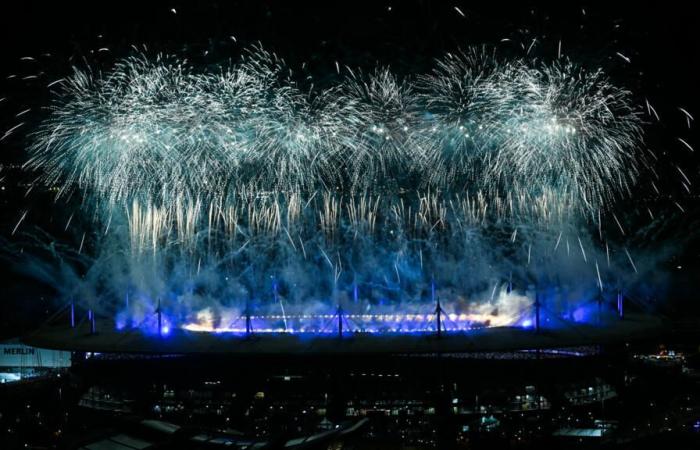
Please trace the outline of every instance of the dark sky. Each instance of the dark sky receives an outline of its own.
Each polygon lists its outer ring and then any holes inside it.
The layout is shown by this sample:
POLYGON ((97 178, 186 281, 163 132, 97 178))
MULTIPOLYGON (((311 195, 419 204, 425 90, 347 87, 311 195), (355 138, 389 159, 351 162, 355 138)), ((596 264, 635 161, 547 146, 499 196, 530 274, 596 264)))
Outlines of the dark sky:
MULTIPOLYGON (((679 106, 699 115, 697 61, 699 55, 697 21, 692 2, 554 2, 550 5, 523 2, 417 1, 331 1, 319 2, 281 1, 276 3, 260 1, 157 2, 128 0, 112 2, 11 1, 3 3, 0 19, 2 50, 0 69, 0 135, 19 122, 15 115, 29 107, 33 110, 23 118, 29 124, 41 118, 41 109, 49 100, 46 84, 67 74, 73 64, 88 63, 108 67, 115 59, 131 52, 131 45, 183 55, 204 65, 238 57, 242 49, 258 41, 297 68, 305 61, 310 71, 320 82, 335 75, 335 61, 353 67, 373 68, 376 64, 390 65, 396 72, 409 74, 427 70, 432 59, 460 47, 484 43, 497 45, 506 52, 536 39, 535 53, 543 57, 554 57, 561 40, 562 52, 584 65, 602 66, 616 82, 653 101, 663 120, 657 140, 660 145, 676 146, 675 137, 682 135, 695 146, 698 132, 686 129, 679 106)), ((0 289, 0 337, 22 330, 28 315, 45 315, 48 303, 35 300, 45 294, 41 289, 16 273, 7 262, 1 262, 0 279, 7 289, 0 289)), ((8 238, 22 210, 24 198, 12 171, 0 171, 5 190, 0 194, 3 210, 0 225, 0 237, 8 238)), ((0 162, 5 164, 23 160, 22 132, 0 142, 0 162)), ((698 181, 696 157, 688 155, 681 161, 698 181)), ((697 268, 698 252, 692 247, 681 257, 697 268)), ((50 222, 50 206, 42 217, 50 222)), ((694 223, 690 220, 677 225, 682 228, 694 223)))
POLYGON ((156 2, 127 0, 118 2, 9 2, 4 6, 0 24, 5 69, 15 68, 15 58, 49 52, 59 56, 90 57, 91 50, 106 46, 114 53, 123 53, 132 44, 147 44, 150 48, 174 51, 185 48, 192 53, 210 51, 209 60, 234 56, 241 47, 258 40, 291 61, 314 61, 319 65, 333 65, 335 60, 351 65, 370 65, 377 61, 401 68, 424 64, 437 55, 460 46, 499 42, 504 37, 523 42, 535 38, 554 51, 561 39, 563 53, 594 59, 613 58, 618 51, 631 58, 633 67, 678 94, 678 87, 695 85, 692 67, 698 49, 695 16, 689 3, 637 2, 632 6, 617 1, 591 5, 574 2, 553 2, 552 6, 530 5, 526 2, 396 1, 351 2, 266 2, 262 1, 156 2))
POLYGON ((28 101, 42 102, 46 84, 68 72, 72 64, 81 64, 81 59, 107 65, 116 58, 131 51, 131 45, 146 45, 150 51, 175 52, 202 63, 214 63, 239 56, 242 49, 258 41, 283 57, 294 67, 305 61, 311 72, 320 78, 335 71, 335 61, 353 67, 372 67, 378 64, 388 64, 397 72, 419 72, 428 68, 432 59, 460 47, 484 43, 497 45, 504 52, 536 39, 535 54, 553 58, 561 41, 562 52, 580 63, 603 67, 624 85, 653 99, 662 107, 689 106, 697 101, 697 74, 694 67, 698 54, 696 15, 688 2, 636 2, 627 6, 622 2, 556 2, 531 5, 525 2, 414 1, 322 2, 283 1, 275 2, 256 1, 160 2, 126 0, 117 2, 46 2, 30 1, 4 3, 0 21, 3 47, 0 92, 9 97, 0 115, 8 115, 14 91, 30 90, 31 99, 18 99, 17 108, 28 101), (28 83, 20 83, 22 75, 39 73, 39 78, 28 83), (38 58, 37 63, 19 59, 27 56, 38 58), (13 73, 18 79, 3 79, 13 73), (631 60, 628 64, 617 52, 631 60))

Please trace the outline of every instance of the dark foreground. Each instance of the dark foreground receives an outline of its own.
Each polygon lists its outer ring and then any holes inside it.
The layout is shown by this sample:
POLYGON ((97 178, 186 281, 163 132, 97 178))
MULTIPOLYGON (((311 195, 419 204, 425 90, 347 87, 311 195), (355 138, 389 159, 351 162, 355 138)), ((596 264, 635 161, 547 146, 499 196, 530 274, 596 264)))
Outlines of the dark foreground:
POLYGON ((32 381, 0 386, 0 448, 178 449, 255 448, 379 449, 510 448, 609 448, 614 449, 665 448, 700 448, 700 379, 697 344, 659 346, 657 342, 631 345, 587 346, 559 350, 401 355, 278 356, 75 354, 75 365, 69 371, 32 381))

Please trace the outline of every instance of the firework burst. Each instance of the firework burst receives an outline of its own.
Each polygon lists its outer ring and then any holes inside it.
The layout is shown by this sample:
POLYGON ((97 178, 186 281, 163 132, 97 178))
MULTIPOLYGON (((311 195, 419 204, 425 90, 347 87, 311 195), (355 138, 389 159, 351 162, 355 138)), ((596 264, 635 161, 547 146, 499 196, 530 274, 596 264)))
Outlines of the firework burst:
MULTIPOLYGON (((524 58, 506 59, 483 47, 444 56, 426 76, 401 78, 384 68, 369 73, 353 72, 333 88, 302 90, 284 60, 256 46, 237 62, 205 73, 172 56, 126 58, 105 73, 78 69, 62 85, 46 119, 33 134, 28 165, 41 171, 44 183, 60 186, 58 197, 81 194, 104 230, 106 263, 97 256, 93 271, 113 274, 105 284, 122 280, 111 291, 139 293, 142 311, 151 307, 156 296, 170 295, 163 305, 174 324, 183 324, 213 304, 240 312, 240 302, 269 291, 272 277, 274 305, 308 312, 310 299, 341 304, 343 287, 362 285, 368 311, 376 298, 419 303, 428 285, 436 280, 454 300, 450 307, 466 312, 488 308, 466 300, 471 293, 500 292, 503 275, 516 273, 523 284, 537 284, 563 272, 580 277, 580 271, 566 265, 577 248, 591 271, 591 281, 602 290, 605 268, 601 270, 592 241, 581 235, 581 222, 610 208, 615 199, 628 195, 645 163, 640 153, 643 123, 628 91, 613 86, 601 70, 588 71, 569 62, 546 63, 524 58), (236 299, 235 305, 223 305, 221 298, 236 299)), ((126 315, 133 317, 137 302, 132 295, 126 315)), ((519 320, 513 312, 505 322, 519 320)))

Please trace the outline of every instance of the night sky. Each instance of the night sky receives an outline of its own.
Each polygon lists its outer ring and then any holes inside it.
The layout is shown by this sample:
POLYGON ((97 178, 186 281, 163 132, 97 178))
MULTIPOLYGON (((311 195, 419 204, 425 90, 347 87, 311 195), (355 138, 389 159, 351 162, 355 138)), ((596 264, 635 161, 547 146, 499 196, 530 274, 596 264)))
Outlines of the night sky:
MULTIPOLYGON (((260 1, 158 2, 128 0, 117 2, 9 2, 3 5, 0 20, 3 47, 0 79, 0 135, 23 120, 25 125, 0 143, 0 201, 2 205, 0 246, 12 239, 11 232, 25 208, 37 209, 30 226, 54 232, 52 204, 39 196, 27 198, 21 185, 28 178, 16 165, 25 159, 26 132, 43 117, 41 108, 49 103, 47 84, 70 73, 73 64, 107 69, 118 58, 132 53, 132 45, 150 52, 174 53, 205 67, 237 58, 246 47, 258 42, 283 57, 293 68, 303 65, 317 84, 332 83, 336 76, 336 63, 369 69, 379 64, 388 65, 399 75, 427 71, 432 60, 448 51, 476 44, 496 45, 502 53, 515 52, 520 44, 536 42, 534 52, 543 58, 554 58, 561 42, 562 53, 582 64, 603 68, 616 83, 632 90, 642 103, 646 97, 658 111, 662 122, 647 129, 647 144, 659 150, 662 157, 668 153, 685 168, 693 183, 700 183, 697 155, 679 148, 678 136, 697 148, 697 127, 688 128, 679 106, 696 115, 700 114, 696 63, 699 55, 697 17, 691 2, 636 2, 627 6, 616 2, 557 2, 555 7, 504 2, 428 1, 320 2, 316 4, 289 1, 274 3, 260 1), (16 114, 32 108, 19 119, 16 114)), ((654 238, 672 243, 678 238, 679 248, 663 268, 673 274, 673 286, 662 308, 664 314, 681 315, 697 309, 694 282, 700 269, 696 226, 700 211, 697 193, 672 192, 686 207, 686 214, 669 215, 669 225, 654 238)), ((26 271, 12 263, 12 255, 3 251, 0 268, 0 338, 27 331, 53 311, 51 288, 33 280, 26 271)), ((632 202, 664 202, 641 193, 632 202)), ((678 177, 670 171, 661 177, 678 177)))

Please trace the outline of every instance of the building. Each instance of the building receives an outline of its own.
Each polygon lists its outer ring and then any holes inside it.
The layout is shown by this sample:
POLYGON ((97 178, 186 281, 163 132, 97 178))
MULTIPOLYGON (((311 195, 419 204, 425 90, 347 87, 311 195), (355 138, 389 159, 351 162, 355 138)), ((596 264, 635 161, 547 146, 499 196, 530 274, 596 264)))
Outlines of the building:
POLYGON ((53 372, 67 368, 71 366, 71 353, 67 351, 52 350, 33 347, 23 344, 17 339, 13 339, 0 342, 0 383, 18 382, 24 379, 33 378, 46 375, 53 372))

